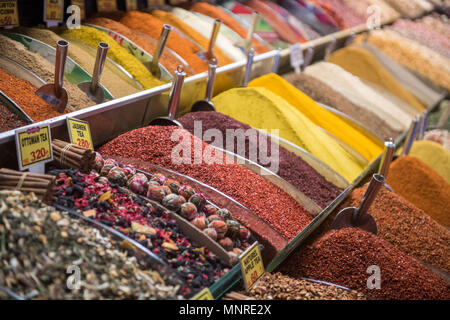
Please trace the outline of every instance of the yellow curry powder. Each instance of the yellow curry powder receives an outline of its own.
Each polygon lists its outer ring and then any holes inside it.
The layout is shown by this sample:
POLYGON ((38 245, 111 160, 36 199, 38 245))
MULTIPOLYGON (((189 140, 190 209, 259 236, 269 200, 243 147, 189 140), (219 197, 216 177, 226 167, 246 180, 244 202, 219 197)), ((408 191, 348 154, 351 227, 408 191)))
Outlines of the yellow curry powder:
POLYGON ((277 74, 271 73, 255 79, 249 83, 249 87, 263 87, 280 96, 314 123, 347 144, 358 152, 368 160, 371 161, 377 157, 382 151, 383 143, 368 133, 359 130, 348 122, 344 121, 341 117, 322 107, 309 97, 277 74))
POLYGON ((144 65, 124 48, 119 45, 115 40, 106 34, 94 28, 85 26, 81 26, 80 29, 70 29, 62 33, 62 36, 68 39, 78 40, 94 48, 97 48, 99 42, 104 42, 109 45, 108 56, 110 58, 119 64, 124 68, 146 89, 149 89, 163 84, 165 83, 155 78, 144 65))
POLYGON ((433 169, 449 183, 450 183, 450 151, 438 143, 433 141, 425 140, 422 140, 414 142, 409 154, 410 156, 417 157, 428 165, 433 169))
POLYGON ((416 97, 403 87, 403 85, 394 78, 383 66, 371 52, 361 47, 353 46, 349 46, 336 51, 329 57, 328 61, 338 65, 347 71, 360 78, 378 84, 394 94, 401 99, 405 101, 419 111, 423 112, 426 108, 416 97))
MULTIPOLYGON (((153 10, 151 13, 152 15, 165 23, 173 26, 178 29, 200 45, 205 51, 208 49, 209 43, 209 39, 208 39, 185 23, 180 19, 172 13, 160 10, 153 10)), ((218 64, 221 66, 233 63, 235 61, 227 56, 217 45, 214 49, 214 53, 218 61, 218 64)))
POLYGON ((213 99, 213 102, 216 107, 217 111, 234 118, 255 128, 268 130, 275 129, 279 129, 279 136, 307 150, 319 159, 325 163, 349 181, 353 181, 362 171, 363 167, 357 163, 356 159, 351 155, 336 141, 311 121, 304 115, 279 96, 264 88, 259 87, 253 88, 237 88, 231 89, 220 94, 213 99))

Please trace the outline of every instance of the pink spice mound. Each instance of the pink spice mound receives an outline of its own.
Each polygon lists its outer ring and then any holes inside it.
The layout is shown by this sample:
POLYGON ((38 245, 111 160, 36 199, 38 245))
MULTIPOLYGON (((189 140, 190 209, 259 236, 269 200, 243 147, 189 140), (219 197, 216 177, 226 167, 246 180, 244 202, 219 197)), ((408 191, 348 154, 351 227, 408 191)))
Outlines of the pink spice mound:
POLYGON ((296 252, 281 266, 279 271, 292 277, 306 277, 339 284, 364 293, 368 296, 377 299, 412 300, 450 300, 450 285, 430 270, 413 258, 399 251, 396 247, 372 234, 356 228, 346 228, 344 229, 330 231, 311 245, 296 252), (381 289, 368 289, 367 283, 368 279, 374 273, 367 274, 367 268, 372 265, 379 266, 381 275, 381 289))
MULTIPOLYGON (((236 163, 230 164, 209 164, 199 157, 194 165, 194 149, 202 150, 203 154, 208 152, 222 160, 225 156, 221 151, 216 151, 206 143, 191 134, 186 130, 174 127, 150 126, 125 133, 101 147, 99 151, 104 157, 112 157, 117 156, 145 161, 180 172, 205 183, 217 189, 233 198, 251 210, 257 215, 267 222, 287 239, 291 240, 313 220, 307 211, 288 194, 259 175, 236 163), (181 147, 186 148, 193 146, 190 154, 183 154, 190 163, 175 164, 171 157, 173 149, 178 151, 181 147), (171 139, 172 134, 175 138, 171 139)), ((279 243, 277 250, 281 250, 286 243, 279 243)), ((257 228, 256 224, 253 228, 257 228)))

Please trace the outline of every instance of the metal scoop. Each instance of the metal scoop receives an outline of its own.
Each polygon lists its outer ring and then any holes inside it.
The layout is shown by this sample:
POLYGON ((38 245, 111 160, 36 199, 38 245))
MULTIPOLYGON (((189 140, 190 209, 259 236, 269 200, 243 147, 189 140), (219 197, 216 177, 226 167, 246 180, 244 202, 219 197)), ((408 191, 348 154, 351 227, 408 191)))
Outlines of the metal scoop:
POLYGON ((385 179, 382 175, 374 174, 372 179, 369 185, 362 201, 359 208, 353 207, 348 207, 340 211, 334 220, 331 226, 331 229, 339 229, 351 227, 354 228, 359 228, 366 231, 370 232, 376 235, 378 230, 376 222, 372 215, 368 214, 368 210, 374 201, 381 186, 385 183, 385 179))
POLYGON ((193 104, 191 108, 191 112, 206 111, 215 111, 215 109, 214 105, 211 100, 213 92, 216 73, 217 66, 217 62, 214 57, 210 62, 209 64, 207 84, 206 89, 205 98, 206 99, 197 101, 193 104))
POLYGON ((99 86, 99 83, 106 59, 107 54, 109 47, 108 43, 100 42, 99 41, 98 46, 97 53, 91 82, 87 81, 78 84, 78 86, 90 99, 98 104, 104 102, 105 96, 103 88, 99 86))
POLYGON ((413 121, 412 121, 405 140, 405 144, 403 148, 403 155, 408 155, 416 136, 418 130, 419 120, 420 122, 420 117, 418 114, 413 121))
POLYGON ((161 78, 161 70, 159 64, 159 62, 166 44, 169 34, 172 29, 173 28, 169 25, 165 24, 164 25, 159 38, 157 44, 155 51, 153 55, 152 61, 150 66, 150 70, 153 75, 159 79, 161 78))
MULTIPOLYGON (((378 174, 386 178, 388 174, 390 166, 391 163, 394 155, 395 149, 395 143, 394 143, 392 138, 390 138, 384 143, 385 147, 382 156, 379 168, 378 174)), ((384 185, 389 191, 394 192, 394 190, 389 185, 385 183, 384 185)))
POLYGON ((182 127, 181 123, 175 120, 175 118, 180 100, 181 92, 186 74, 183 66, 179 65, 174 73, 174 77, 172 89, 170 94, 169 103, 169 113, 167 117, 160 117, 156 118, 149 123, 149 125, 168 126, 177 126, 182 127))
POLYGON ((65 65, 69 43, 64 40, 58 40, 56 49, 55 72, 55 84, 48 84, 44 85, 37 90, 36 93, 38 95, 44 100, 48 103, 52 105, 55 110, 61 113, 63 113, 67 105, 68 99, 67 91, 62 87, 64 78, 64 73, 65 65))
POLYGON ((247 54, 247 62, 246 66, 243 80, 242 87, 247 87, 250 79, 250 74, 251 74, 254 57, 254 54, 255 52, 253 48, 250 48, 247 54))
POLYGON ((199 53, 198 54, 203 60, 210 61, 214 58, 217 62, 217 59, 214 54, 214 49, 215 45, 220 29, 220 28, 222 21, 219 19, 215 19, 214 22, 212 31, 208 47, 208 51, 199 53))
POLYGON ((252 20, 248 30, 246 40, 245 38, 244 48, 247 53, 252 47, 252 41, 255 30, 260 16, 259 12, 255 11, 254 11, 252 15, 252 20))

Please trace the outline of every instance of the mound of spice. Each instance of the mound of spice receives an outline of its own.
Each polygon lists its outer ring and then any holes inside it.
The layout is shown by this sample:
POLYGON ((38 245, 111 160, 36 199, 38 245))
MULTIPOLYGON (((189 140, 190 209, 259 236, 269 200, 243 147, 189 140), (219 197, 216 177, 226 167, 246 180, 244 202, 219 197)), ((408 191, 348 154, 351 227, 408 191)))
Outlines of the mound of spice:
POLYGON ((304 277, 326 281, 347 287, 358 291, 376 299, 417 300, 421 299, 432 300, 450 299, 450 285, 419 262, 405 254, 389 243, 371 233, 355 228, 345 228, 343 229, 330 231, 310 246, 298 250, 285 261, 278 270, 282 273, 295 278, 304 277), (368 289, 368 282, 377 285, 369 278, 373 272, 368 272, 370 266, 377 266, 380 271, 380 289, 368 289))
POLYGON ((69 29, 62 33, 63 38, 72 39, 80 41, 94 48, 97 48, 99 42, 104 42, 109 45, 108 56, 128 71, 146 90, 163 84, 163 82, 154 77, 146 67, 135 57, 124 48, 119 45, 115 40, 108 35, 94 28, 85 26, 82 26, 78 29, 69 29))
POLYGON ((429 166, 435 171, 450 184, 450 151, 439 143, 431 141, 422 140, 420 141, 415 141, 410 151, 409 155, 418 158, 429 166))
MULTIPOLYGON (((381 188, 375 201, 369 209, 370 214, 375 218, 378 228, 378 236, 389 242, 405 253, 416 258, 420 261, 427 263, 439 268, 445 272, 450 273, 450 231, 435 221, 422 210, 418 208, 408 201, 384 188, 381 188)), ((350 196, 340 207, 337 212, 346 207, 357 207, 359 206, 366 191, 367 187, 363 187, 353 191, 350 196)))
MULTIPOLYGON (((157 41, 149 36, 138 31, 129 28, 123 24, 110 19, 104 18, 95 18, 87 21, 88 23, 106 28, 118 33, 132 41, 152 56, 155 52, 157 41)), ((174 55, 170 54, 165 50, 160 58, 160 62, 167 70, 171 72, 177 68, 181 63, 174 55)), ((185 68, 185 71, 188 76, 193 74, 190 68, 185 68)))
MULTIPOLYGON (((54 73, 55 67, 43 57, 36 53, 30 51, 22 44, 7 37, 0 34, 0 54, 1 54, 17 62, 37 75, 43 80, 48 83, 54 83, 54 73)), ((76 110, 95 105, 93 101, 89 99, 85 93, 75 85, 64 79, 64 83, 63 86, 68 93, 68 109, 72 108, 76 110)))
POLYGON ((450 185, 430 167, 419 159, 411 156, 402 156, 391 164, 388 177, 387 182, 393 189, 395 193, 403 197, 425 212, 435 220, 445 226, 450 227, 450 185))
POLYGON ((5 105, 0 101, 0 132, 2 132, 14 129, 23 126, 27 125, 28 124, 17 115, 9 110, 7 106, 5 105))
POLYGON ((306 94, 317 102, 324 104, 337 110, 349 116, 357 121, 367 129, 381 138, 386 139, 390 137, 396 137, 402 132, 393 130, 383 119, 372 112, 356 105, 341 94, 325 83, 315 78, 304 73, 300 73, 298 74, 293 72, 282 76, 285 79, 298 89, 306 94))
MULTIPOLYGON (((323 208, 333 201, 342 191, 315 171, 307 162, 281 146, 278 146, 278 150, 279 156, 275 167, 279 169, 275 173, 290 183, 323 208)), ((241 130, 246 131, 252 128, 251 127, 232 118, 223 114, 216 112, 191 112, 178 119, 178 120, 188 132, 195 135, 194 128, 197 125, 204 132, 209 129, 217 129, 222 133, 223 137, 227 136, 227 130, 241 130)), ((248 159, 250 158, 250 152, 256 150, 257 156, 257 163, 267 168, 274 164, 266 161, 262 161, 259 149, 259 139, 267 139, 268 155, 272 153, 271 147, 272 143, 270 139, 258 134, 256 140, 250 139, 246 134, 245 139, 245 149, 240 155, 248 159)), ((239 152, 237 139, 233 139, 233 145, 231 151, 235 153, 239 152)), ((211 143, 214 145, 216 141, 211 143)), ((222 148, 224 146, 217 146, 222 148)))
MULTIPOLYGON (((200 50, 191 42, 187 39, 181 36, 175 32, 171 32, 167 40, 167 46, 178 54, 184 59, 186 60, 190 67, 192 67, 196 73, 200 73, 206 71, 208 67, 207 63, 200 58, 197 54, 200 50)), ((157 40, 161 33, 164 23, 150 14, 136 11, 126 13, 120 22, 128 27, 142 32, 157 40)))
MULTIPOLYGON (((101 147, 99 151, 104 157, 111 157, 118 156, 150 162, 182 173, 199 180, 221 191, 241 203, 267 222, 276 230, 289 240, 293 239, 298 233, 306 227, 312 219, 308 212, 296 201, 281 189, 250 170, 236 163, 226 163, 224 154, 216 150, 198 138, 192 135, 186 130, 174 127, 150 126, 125 133, 101 147), (216 160, 213 164, 205 158, 209 154, 216 160), (186 150, 181 157, 180 149, 186 150)), ((246 225, 252 232, 264 238, 264 234, 258 229, 258 225, 246 225)), ((272 246, 279 250, 283 249, 285 242, 276 242, 272 239, 268 239, 272 246)))
POLYGON ((25 195, 18 191, 5 191, 0 191, 2 207, 0 227, 2 253, 0 257, 0 285, 25 298, 32 299, 173 299, 181 298, 176 294, 180 287, 171 285, 158 272, 153 270, 143 261, 137 260, 132 251, 121 249, 121 244, 109 234, 93 227, 79 219, 71 218, 66 212, 58 212, 55 208, 44 205, 32 194, 25 195), (68 277, 79 270, 80 282, 76 283, 68 277), (73 290, 66 284, 73 284, 73 290))
POLYGON ((188 287, 180 292, 183 296, 189 296, 212 284, 229 270, 230 266, 218 259, 206 248, 197 246, 187 237, 183 234, 174 220, 170 219, 166 211, 154 206, 132 193, 119 188, 118 184, 109 182, 108 178, 95 173, 89 174, 82 174, 76 170, 54 170, 49 173, 56 176, 56 190, 53 203, 69 208, 73 208, 81 210, 85 216, 91 217, 98 221, 119 231, 146 247, 172 268, 176 270, 188 287))
POLYGON ((353 290, 347 290, 337 286, 324 284, 316 282, 300 279, 295 279, 278 272, 274 273, 266 273, 255 285, 248 293, 244 293, 258 300, 366 300, 363 294, 353 290))
MULTIPOLYGON (((0 69, 0 90, 2 91, 29 115, 30 118, 35 121, 41 121, 63 115, 54 109, 54 108, 35 93, 38 88, 34 87, 29 81, 17 78, 0 69)), ((65 113, 68 112, 66 107, 65 113)))

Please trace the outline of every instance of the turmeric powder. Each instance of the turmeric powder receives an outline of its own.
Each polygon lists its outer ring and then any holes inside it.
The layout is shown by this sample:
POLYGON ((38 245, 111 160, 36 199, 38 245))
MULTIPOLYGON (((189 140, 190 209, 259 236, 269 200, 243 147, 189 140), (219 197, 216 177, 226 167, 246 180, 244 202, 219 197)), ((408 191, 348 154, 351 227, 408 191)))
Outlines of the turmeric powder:
POLYGON ((418 158, 428 165, 433 169, 444 179, 450 184, 450 151, 440 144, 433 141, 422 140, 418 141, 415 141, 410 151, 409 155, 418 158))

